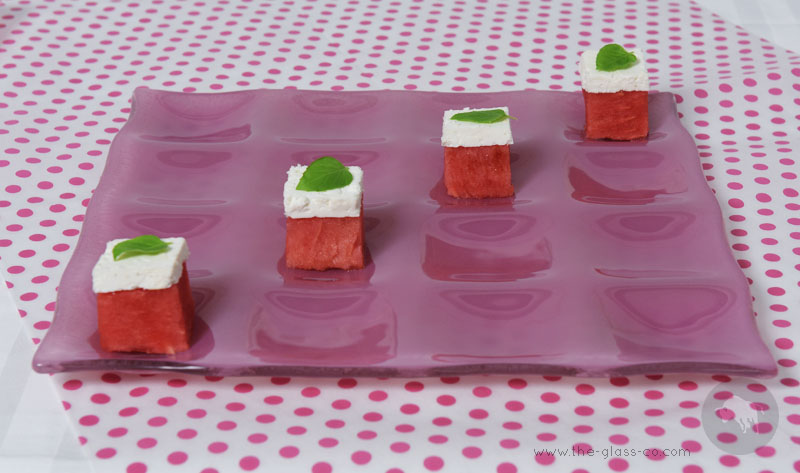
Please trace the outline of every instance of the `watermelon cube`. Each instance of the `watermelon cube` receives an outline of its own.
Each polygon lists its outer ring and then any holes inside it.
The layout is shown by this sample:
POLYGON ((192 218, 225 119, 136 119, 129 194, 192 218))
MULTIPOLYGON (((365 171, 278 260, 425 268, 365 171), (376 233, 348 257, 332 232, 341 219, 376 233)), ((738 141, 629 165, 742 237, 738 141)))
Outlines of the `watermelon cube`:
POLYGON ((185 262, 189 253, 185 238, 167 238, 161 240, 153 236, 144 236, 151 238, 149 246, 125 247, 130 251, 126 254, 116 251, 126 244, 144 237, 127 240, 122 239, 110 241, 92 271, 93 289, 96 294, 100 343, 103 350, 123 352, 140 352, 154 354, 172 354, 189 349, 193 325, 194 305, 185 262), (161 248, 151 246, 154 239, 161 248))
POLYGON ((633 55, 637 60, 623 68, 615 70, 598 70, 597 65, 598 50, 587 50, 580 56, 580 74, 585 107, 585 138, 590 139, 628 140, 644 138, 648 135, 648 100, 649 78, 641 49, 633 49, 628 53, 633 55))
MULTIPOLYGON (((334 188, 326 188, 322 190, 298 190, 299 183, 310 166, 296 165, 289 169, 284 187, 284 213, 286 217, 286 243, 285 260, 287 268, 322 271, 332 269, 361 269, 365 267, 365 253, 363 211, 363 170, 357 166, 348 166, 347 170, 352 178, 350 182, 334 188)), ((344 167, 337 161, 340 170, 344 173, 344 167)))
POLYGON ((98 316, 98 328, 101 346, 104 350, 120 352, 139 352, 155 354, 172 354, 189 349, 192 331, 194 308, 187 272, 184 265, 179 281, 166 289, 145 290, 140 288, 136 289, 97 294, 98 316))
POLYGON ((491 198, 513 196, 514 190, 511 179, 510 146, 513 142, 507 107, 477 109, 449 110, 444 112, 441 142, 444 148, 444 182, 448 195, 458 198, 491 198))
POLYGON ((294 218, 286 217, 286 265, 290 268, 311 270, 344 269, 362 269, 365 265, 365 256, 363 214, 358 217, 348 217, 334 218, 330 217, 294 218))
POLYGON ((647 137, 649 128, 648 119, 648 91, 620 91, 612 93, 591 93, 583 90, 586 120, 585 135, 587 139, 629 140, 647 137))
POLYGON ((511 180, 510 155, 510 145, 495 145, 493 146, 461 147, 445 147, 444 158, 444 181, 447 192, 450 196, 460 198, 488 198, 513 196, 514 190, 511 180))

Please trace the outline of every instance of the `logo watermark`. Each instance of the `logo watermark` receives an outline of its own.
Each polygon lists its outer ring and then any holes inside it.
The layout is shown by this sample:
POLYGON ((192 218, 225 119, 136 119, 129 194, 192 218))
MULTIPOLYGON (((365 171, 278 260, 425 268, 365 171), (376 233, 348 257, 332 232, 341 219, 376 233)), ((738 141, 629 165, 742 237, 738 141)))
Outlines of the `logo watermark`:
POLYGON ((742 378, 717 385, 707 396, 702 407, 702 426, 709 439, 720 449, 730 454, 741 455, 753 453, 757 449, 768 444, 774 436, 778 426, 779 418, 778 405, 774 397, 764 385, 752 379, 742 378))

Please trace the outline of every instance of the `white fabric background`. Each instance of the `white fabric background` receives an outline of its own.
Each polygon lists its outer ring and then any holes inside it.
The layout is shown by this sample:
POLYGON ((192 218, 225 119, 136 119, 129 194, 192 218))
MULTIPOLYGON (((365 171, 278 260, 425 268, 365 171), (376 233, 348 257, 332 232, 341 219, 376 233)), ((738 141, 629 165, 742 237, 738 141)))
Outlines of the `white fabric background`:
MULTIPOLYGON (((92 472, 92 467, 79 445, 76 435, 69 424, 51 383, 46 376, 33 373, 30 364, 34 349, 23 329, 13 301, 0 276, 0 362, 0 471, 35 473, 55 472, 64 473, 92 472), (50 406, 45 411, 41 406, 50 406)), ((800 0, 694 0, 700 5, 757 35, 793 51, 800 49, 800 0)))

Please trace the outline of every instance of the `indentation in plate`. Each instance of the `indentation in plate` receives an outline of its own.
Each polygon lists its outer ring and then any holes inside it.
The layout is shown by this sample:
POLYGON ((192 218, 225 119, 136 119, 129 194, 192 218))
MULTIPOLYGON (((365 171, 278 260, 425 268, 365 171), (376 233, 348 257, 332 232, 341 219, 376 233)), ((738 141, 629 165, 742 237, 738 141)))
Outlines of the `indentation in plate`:
POLYGON ((226 143, 243 141, 251 136, 251 125, 247 124, 238 127, 228 128, 196 135, 153 135, 149 134, 141 135, 142 139, 150 141, 190 143, 226 143))
POLYGON ((612 328, 617 332, 657 338, 666 335, 690 335, 717 321, 733 303, 735 296, 726 289, 714 286, 698 284, 694 286, 672 285, 612 287, 605 290, 603 299, 604 313, 612 328))
POLYGON ((371 290, 315 291, 298 291, 284 288, 266 293, 259 301, 259 306, 251 316, 247 324, 249 333, 248 352, 267 363, 315 366, 359 366, 379 364, 396 356, 396 317, 389 303, 376 292, 371 290))
POLYGON ((339 151, 331 149, 326 151, 301 151, 293 152, 290 157, 293 163, 298 164, 306 165, 323 156, 332 156, 347 166, 355 166, 364 167, 378 159, 379 155, 378 151, 364 150, 343 150, 339 151))
POLYGON ((135 199, 138 202, 152 205, 165 206, 185 207, 206 206, 222 205, 228 203, 229 201, 218 199, 170 199, 150 197, 139 197, 135 199))
POLYGON ((514 287, 495 290, 462 286, 457 289, 448 289, 441 291, 431 291, 423 295, 422 303, 430 313, 425 318, 427 327, 425 335, 448 333, 446 337, 440 336, 430 340, 432 353, 431 359, 448 363, 463 363, 467 359, 489 363, 498 362, 502 359, 539 359, 557 355, 569 349, 567 339, 554 340, 547 327, 564 324, 560 319, 565 315, 559 312, 560 298, 549 288, 514 287))
POLYGON ((680 211, 658 212, 615 213, 601 218, 597 221, 600 230, 621 240, 641 242, 658 241, 678 238, 685 234, 696 218, 693 214, 680 211))
MULTIPOLYGON (((466 314, 476 317, 492 320, 506 320, 527 317, 531 320, 537 320, 536 316, 530 317, 545 300, 552 296, 552 291, 537 289, 520 289, 512 291, 453 290, 442 291, 440 295, 454 307, 466 314)), ((539 317, 548 318, 547 314, 540 314, 539 317)))
POLYGON ((643 150, 632 151, 624 147, 618 146, 608 151, 599 151, 584 153, 573 153, 567 156, 568 178, 574 190, 572 198, 584 202, 617 205, 641 205, 653 202, 658 195, 684 193, 688 191, 688 180, 684 168, 678 163, 661 153, 643 150))
POLYGON ((595 268, 595 271, 599 274, 609 277, 627 279, 646 279, 669 278, 687 278, 698 277, 703 274, 697 271, 677 270, 645 269, 646 270, 636 269, 614 268, 595 268))
POLYGON ((214 227, 221 221, 222 217, 218 215, 208 214, 174 214, 152 213, 139 213, 126 215, 121 218, 122 223, 127 227, 139 233, 151 233, 163 237, 174 235, 186 237, 193 237, 206 233, 214 227))
POLYGON ((184 169, 203 169, 208 168, 229 160, 232 158, 232 154, 226 151, 196 150, 179 149, 177 150, 168 150, 159 152, 156 156, 158 161, 168 166, 184 169))
POLYGON ((536 219, 530 216, 508 212, 476 213, 436 214, 426 222, 423 228, 423 271, 429 277, 436 280, 453 281, 510 281, 533 277, 535 273, 551 268, 552 256, 549 242, 543 237, 536 219))
POLYGON ((365 138, 313 138, 291 137, 282 137, 279 141, 292 144, 317 145, 325 147, 325 153, 331 146, 346 145, 360 145, 375 144, 387 142, 386 138, 379 137, 365 138))
MULTIPOLYGON (((508 106, 508 102, 505 102, 500 98, 493 94, 487 94, 473 93, 468 95, 456 94, 437 94, 432 96, 432 100, 437 103, 446 104, 450 109, 477 108, 484 108, 508 106), (492 104, 487 103, 492 101, 492 104)), ((443 115, 439 116, 440 121, 443 115)))
POLYGON ((312 113, 327 114, 351 114, 367 110, 373 107, 379 102, 375 95, 364 93, 341 94, 326 92, 304 92, 296 94, 292 97, 292 101, 301 108, 312 113))
POLYGON ((572 197, 576 200, 588 203, 614 205, 643 205, 655 202, 655 196, 670 193, 664 188, 649 189, 645 188, 637 188, 625 190, 610 187, 598 181, 583 170, 576 167, 570 167, 568 173, 568 179, 573 188, 572 197))
POLYGON ((375 271, 375 265, 367 246, 364 268, 355 270, 342 270, 334 269, 323 271, 305 270, 286 267, 285 254, 281 257, 277 264, 277 270, 283 279, 285 287, 292 287, 308 289, 316 288, 321 289, 338 290, 344 287, 363 287, 368 285, 371 278, 375 271))
POLYGON ((136 99, 141 95, 155 95, 157 101, 167 112, 181 118, 204 121, 219 119, 230 115, 252 104, 258 95, 258 91, 243 91, 226 93, 204 94, 192 94, 166 93, 141 89, 136 91, 134 98, 134 110, 136 110, 136 99))
POLYGON ((626 151, 622 152, 612 152, 592 152, 586 153, 586 159, 590 164, 599 168, 622 170, 630 170, 651 169, 656 168, 666 161, 664 154, 647 151, 638 151, 634 153, 626 151))

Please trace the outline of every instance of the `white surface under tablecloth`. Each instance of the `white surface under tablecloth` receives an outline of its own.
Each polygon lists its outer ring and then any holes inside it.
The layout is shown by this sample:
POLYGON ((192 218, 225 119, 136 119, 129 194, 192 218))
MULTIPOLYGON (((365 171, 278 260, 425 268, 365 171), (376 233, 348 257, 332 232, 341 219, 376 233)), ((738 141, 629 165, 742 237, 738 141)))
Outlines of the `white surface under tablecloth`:
MULTIPOLYGON (((69 424, 51 383, 46 376, 34 374, 30 368, 33 347, 24 331, 12 298, 0 278, 0 364, 0 471, 35 473, 55 472, 64 473, 91 471, 91 466, 79 446, 76 434, 69 424)), ((701 5, 717 13, 722 17, 788 49, 796 51, 800 48, 800 0, 695 0, 701 5)))

